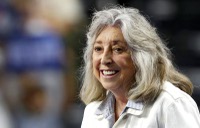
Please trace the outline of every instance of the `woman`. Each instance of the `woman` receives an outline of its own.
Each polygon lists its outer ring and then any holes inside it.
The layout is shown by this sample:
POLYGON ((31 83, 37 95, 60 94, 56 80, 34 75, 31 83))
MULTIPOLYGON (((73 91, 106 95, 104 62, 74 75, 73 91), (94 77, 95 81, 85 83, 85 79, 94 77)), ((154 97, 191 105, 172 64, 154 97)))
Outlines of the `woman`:
POLYGON ((193 89, 192 84, 188 78, 176 70, 170 59, 170 52, 157 34, 155 28, 151 26, 147 20, 141 15, 137 9, 131 8, 117 7, 101 11, 95 13, 91 25, 87 34, 87 45, 85 49, 84 58, 85 64, 83 68, 83 85, 80 94, 82 101, 87 104, 82 123, 82 128, 133 128, 131 127, 140 128, 200 128, 200 120, 199 111, 195 102, 190 96, 193 89))

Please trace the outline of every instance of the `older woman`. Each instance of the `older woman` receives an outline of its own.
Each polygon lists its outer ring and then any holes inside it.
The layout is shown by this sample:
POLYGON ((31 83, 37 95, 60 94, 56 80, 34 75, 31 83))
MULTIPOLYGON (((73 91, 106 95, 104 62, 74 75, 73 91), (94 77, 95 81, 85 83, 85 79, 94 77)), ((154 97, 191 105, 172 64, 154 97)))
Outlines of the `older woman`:
POLYGON ((170 60, 170 52, 157 34, 155 28, 151 26, 147 20, 141 15, 137 9, 131 8, 115 7, 113 8, 101 11, 95 13, 88 33, 87 34, 87 45, 85 49, 84 58, 85 64, 83 68, 83 85, 80 94, 82 101, 87 104, 82 123, 82 128, 166 128, 200 128, 200 118, 199 111, 195 102, 190 96, 192 93, 193 86, 189 79, 185 76, 177 71, 170 60))

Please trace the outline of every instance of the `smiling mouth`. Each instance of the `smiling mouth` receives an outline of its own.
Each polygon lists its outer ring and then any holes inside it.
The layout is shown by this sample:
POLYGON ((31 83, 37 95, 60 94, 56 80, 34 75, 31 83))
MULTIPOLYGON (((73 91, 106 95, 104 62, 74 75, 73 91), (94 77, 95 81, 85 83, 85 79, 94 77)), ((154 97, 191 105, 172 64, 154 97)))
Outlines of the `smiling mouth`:
POLYGON ((118 72, 120 71, 114 70, 101 70, 102 74, 106 76, 109 76, 114 75, 118 72))

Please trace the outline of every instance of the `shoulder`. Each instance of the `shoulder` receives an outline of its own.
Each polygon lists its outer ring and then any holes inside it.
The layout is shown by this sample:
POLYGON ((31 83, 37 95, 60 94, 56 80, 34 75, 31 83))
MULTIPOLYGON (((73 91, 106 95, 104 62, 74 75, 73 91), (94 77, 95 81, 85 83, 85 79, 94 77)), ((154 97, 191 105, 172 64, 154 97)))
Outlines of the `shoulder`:
MULTIPOLYGON (((159 108, 160 111, 158 112, 165 113, 164 115, 172 114, 176 114, 177 115, 173 117, 175 117, 179 115, 185 115, 183 116, 190 115, 196 115, 196 118, 197 116, 199 121, 199 112, 198 107, 196 103, 191 96, 186 93, 178 88, 179 87, 174 86, 173 84, 169 82, 165 82, 163 86, 163 89, 161 93, 157 99, 154 104, 154 107, 159 108)), ((178 118, 180 118, 179 116, 178 118)))
POLYGON ((192 113, 199 113, 198 107, 196 103, 191 96, 186 93, 171 83, 170 82, 166 82, 163 84, 163 88, 162 91, 156 100, 153 104, 152 106, 155 110, 159 110, 156 112, 160 113, 164 113, 167 114, 167 112, 172 110, 173 108, 173 111, 180 111, 185 110, 192 111, 192 113))
POLYGON ((161 99, 159 100, 164 100, 166 102, 170 105, 170 104, 179 102, 180 101, 184 101, 181 103, 186 104, 190 104, 196 107, 196 103, 195 102, 190 95, 189 95, 183 91, 179 89, 179 88, 175 86, 171 83, 166 81, 163 86, 162 92, 161 93, 159 97, 158 96, 158 100, 161 99))
POLYGON ((98 107, 101 103, 101 101, 96 101, 89 103, 85 108, 85 109, 82 122, 81 127, 82 128, 89 128, 93 126, 91 126, 95 121, 95 113, 98 107))
POLYGON ((161 93, 155 102, 154 106, 157 106, 156 109, 159 116, 161 118, 164 120, 164 125, 171 128, 171 127, 175 128, 173 127, 189 128, 187 127, 199 128, 200 124, 200 118, 199 111, 197 105, 190 95, 189 95, 175 86, 169 82, 165 82, 163 86, 163 89, 161 93))
POLYGON ((97 109, 102 102, 103 101, 94 101, 92 102, 87 105, 86 105, 84 113, 84 116, 88 117, 89 116, 95 115, 95 113, 97 109))
POLYGON ((95 111, 99 106, 102 102, 103 101, 94 101, 92 102, 87 105, 86 106, 85 111, 90 110, 90 111, 93 110, 95 111))

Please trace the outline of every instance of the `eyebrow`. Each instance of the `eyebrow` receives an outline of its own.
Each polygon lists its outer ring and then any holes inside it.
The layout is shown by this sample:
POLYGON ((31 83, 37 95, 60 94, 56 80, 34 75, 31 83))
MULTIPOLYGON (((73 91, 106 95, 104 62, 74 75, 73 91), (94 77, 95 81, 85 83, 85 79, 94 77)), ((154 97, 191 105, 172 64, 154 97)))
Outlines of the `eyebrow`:
POLYGON ((112 41, 113 45, 121 44, 123 42, 119 40, 114 40, 112 41))
POLYGON ((102 41, 95 41, 94 44, 102 44, 102 41))
MULTIPOLYGON (((111 41, 113 45, 121 44, 123 42, 120 40, 113 40, 111 41)), ((102 44, 102 41, 95 41, 94 44, 102 44)))

